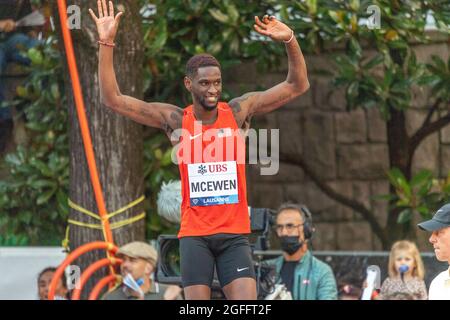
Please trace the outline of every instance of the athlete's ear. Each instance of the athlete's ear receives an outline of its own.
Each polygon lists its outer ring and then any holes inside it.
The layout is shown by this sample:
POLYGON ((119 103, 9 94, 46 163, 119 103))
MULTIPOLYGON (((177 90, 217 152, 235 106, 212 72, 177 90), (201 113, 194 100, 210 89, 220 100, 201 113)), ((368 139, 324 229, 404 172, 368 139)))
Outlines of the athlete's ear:
POLYGON ((184 79, 184 84, 186 88, 189 92, 191 92, 192 84, 192 83, 191 79, 187 76, 185 76, 184 79))

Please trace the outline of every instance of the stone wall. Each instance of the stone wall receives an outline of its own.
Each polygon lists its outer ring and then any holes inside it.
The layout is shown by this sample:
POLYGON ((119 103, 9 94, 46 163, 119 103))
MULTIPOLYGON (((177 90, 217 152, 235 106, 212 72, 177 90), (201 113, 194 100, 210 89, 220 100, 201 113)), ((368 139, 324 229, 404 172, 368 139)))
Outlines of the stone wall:
MULTIPOLYGON (((260 128, 280 128, 280 151, 284 153, 301 154, 309 166, 324 179, 333 188, 343 194, 361 202, 373 211, 383 227, 387 220, 387 203, 372 198, 389 192, 389 184, 386 178, 389 160, 386 133, 386 126, 377 109, 347 111, 344 91, 333 89, 329 78, 319 75, 316 71, 321 69, 332 70, 332 58, 326 54, 319 56, 306 56, 311 86, 306 94, 276 111, 253 120, 252 126, 260 128)), ((248 165, 248 197, 250 206, 275 208, 284 201, 291 200, 307 204, 312 212, 317 231, 313 244, 316 250, 381 250, 381 245, 376 236, 372 233, 369 225, 359 214, 329 198, 304 173, 299 167, 281 163, 278 175, 272 176, 261 176, 258 165, 248 165)), ((441 176, 446 176, 450 169, 450 143, 450 125, 443 130, 428 137, 419 147, 414 158, 414 171, 424 168, 430 169, 441 176)), ((246 91, 269 87, 284 80, 287 73, 287 65, 285 60, 279 71, 261 75, 253 64, 243 64, 227 73, 225 80, 226 89, 232 92, 232 97, 240 95, 246 91)), ((432 104, 433 100, 429 93, 412 87, 414 97, 411 109, 407 113, 408 129, 411 133, 420 126, 427 112, 426 108, 432 104)), ((447 60, 449 55, 449 44, 444 42, 427 45, 419 45, 414 48, 420 61, 430 61, 431 55, 436 54, 447 60)), ((420 247, 425 250, 430 250, 426 233, 420 233, 418 241, 420 247)))

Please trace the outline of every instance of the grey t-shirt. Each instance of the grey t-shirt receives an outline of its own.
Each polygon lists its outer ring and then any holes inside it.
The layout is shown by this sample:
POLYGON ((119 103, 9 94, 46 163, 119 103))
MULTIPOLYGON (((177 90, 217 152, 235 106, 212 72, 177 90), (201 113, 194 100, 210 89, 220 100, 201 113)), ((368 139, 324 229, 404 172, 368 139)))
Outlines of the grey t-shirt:
MULTIPOLYGON (((129 293, 128 288, 123 285, 117 286, 117 288, 110 292, 105 294, 102 298, 102 300, 137 300, 137 298, 129 293)), ((164 294, 168 286, 166 285, 156 283, 152 282, 150 290, 144 294, 144 300, 164 300, 164 294)))

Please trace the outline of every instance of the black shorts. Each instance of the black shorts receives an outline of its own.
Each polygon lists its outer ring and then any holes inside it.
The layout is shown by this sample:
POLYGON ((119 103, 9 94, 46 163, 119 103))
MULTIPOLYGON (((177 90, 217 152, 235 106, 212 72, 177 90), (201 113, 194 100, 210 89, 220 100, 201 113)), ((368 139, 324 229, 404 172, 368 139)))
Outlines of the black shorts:
POLYGON ((182 283, 183 287, 195 285, 206 285, 211 287, 214 276, 214 266, 216 268, 218 279, 222 288, 234 280, 240 278, 249 277, 255 279, 255 272, 251 254, 251 250, 247 236, 236 234, 216 234, 209 236, 196 236, 182 237, 180 240, 180 254, 182 283))

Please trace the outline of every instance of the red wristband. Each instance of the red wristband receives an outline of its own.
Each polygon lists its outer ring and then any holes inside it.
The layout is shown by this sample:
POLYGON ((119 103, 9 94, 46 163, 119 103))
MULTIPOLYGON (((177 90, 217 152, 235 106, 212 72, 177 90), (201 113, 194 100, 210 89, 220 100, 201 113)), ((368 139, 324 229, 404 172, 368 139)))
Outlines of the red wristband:
POLYGON ((111 47, 115 47, 115 43, 110 43, 103 41, 99 40, 98 43, 105 46, 111 47))

